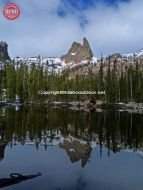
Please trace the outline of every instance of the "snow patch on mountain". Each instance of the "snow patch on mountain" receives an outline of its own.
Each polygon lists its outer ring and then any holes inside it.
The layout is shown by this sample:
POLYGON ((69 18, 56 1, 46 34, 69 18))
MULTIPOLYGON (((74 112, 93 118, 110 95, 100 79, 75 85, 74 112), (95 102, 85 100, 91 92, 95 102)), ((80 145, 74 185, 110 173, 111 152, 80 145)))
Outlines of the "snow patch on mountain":
POLYGON ((143 55, 143 49, 140 49, 139 51, 135 53, 136 57, 139 57, 143 55))
POLYGON ((71 53, 71 55, 76 55, 77 53, 76 51, 75 53, 71 53))
POLYGON ((44 68, 43 69, 48 71, 49 73, 53 73, 53 72, 58 74, 62 73, 62 71, 79 67, 80 66, 91 64, 95 65, 97 63, 97 59, 98 58, 94 57, 90 60, 84 60, 79 63, 69 62, 71 63, 65 63, 65 61, 60 59, 61 58, 55 57, 46 57, 37 56, 33 57, 29 57, 25 58, 19 57, 11 58, 11 59, 15 65, 15 67, 19 68, 20 66, 20 65, 24 64, 28 66, 29 69, 32 65, 38 66, 36 67, 40 66, 44 68))
POLYGON ((143 49, 141 49, 133 53, 122 54, 122 57, 130 58, 143 56, 143 49))

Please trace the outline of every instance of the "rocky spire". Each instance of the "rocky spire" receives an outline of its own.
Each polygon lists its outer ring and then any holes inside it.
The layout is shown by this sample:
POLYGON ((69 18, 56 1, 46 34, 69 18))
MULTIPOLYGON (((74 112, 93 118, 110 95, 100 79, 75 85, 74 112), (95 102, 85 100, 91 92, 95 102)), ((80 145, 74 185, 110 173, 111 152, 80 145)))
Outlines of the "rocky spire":
POLYGON ((8 44, 5 42, 1 41, 0 44, 0 60, 9 60, 10 58, 8 54, 8 44))
POLYGON ((84 37, 83 40, 83 45, 79 44, 81 43, 73 42, 73 43, 67 54, 62 56, 61 59, 65 61, 65 63, 72 63, 70 62, 76 63, 80 63, 80 62, 85 60, 89 60, 93 57, 93 53, 90 47, 88 40, 84 37))

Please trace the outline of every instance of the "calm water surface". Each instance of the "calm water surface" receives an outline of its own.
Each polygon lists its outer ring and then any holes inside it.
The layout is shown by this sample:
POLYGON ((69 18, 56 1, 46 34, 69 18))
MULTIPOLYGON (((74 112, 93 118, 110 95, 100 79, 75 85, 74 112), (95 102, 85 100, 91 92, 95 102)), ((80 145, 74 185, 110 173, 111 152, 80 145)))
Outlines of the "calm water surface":
POLYGON ((9 178, 10 173, 18 173, 26 176, 31 175, 36 175, 39 171, 42 175, 22 182, 22 180, 15 184, 2 188, 6 190, 25 190, 29 189, 38 190, 118 190, 143 190, 143 115, 116 111, 92 112, 90 113, 75 111, 69 109, 35 108, 20 108, 18 111, 13 108, 4 107, 0 109, 0 186, 3 178, 9 178))

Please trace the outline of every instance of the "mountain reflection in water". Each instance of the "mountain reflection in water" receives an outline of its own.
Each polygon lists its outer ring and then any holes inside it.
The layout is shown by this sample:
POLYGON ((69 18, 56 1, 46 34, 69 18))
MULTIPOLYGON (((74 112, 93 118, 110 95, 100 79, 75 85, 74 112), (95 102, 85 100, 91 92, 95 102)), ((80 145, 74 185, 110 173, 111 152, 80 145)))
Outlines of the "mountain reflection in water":
MULTIPOLYGON (((65 152, 69 159, 71 163, 78 163, 80 160, 80 167, 85 169, 85 167, 91 159, 91 155, 93 151, 97 146, 100 151, 100 159, 105 153, 105 149, 107 149, 107 157, 111 157, 119 152, 134 152, 138 156, 142 158, 143 156, 143 116, 141 115, 132 113, 115 111, 91 112, 85 112, 75 111, 67 109, 62 109, 42 108, 38 107, 30 108, 22 108, 16 112, 12 107, 6 108, 0 108, 0 164, 4 160, 6 156, 5 152, 8 146, 12 150, 16 145, 22 149, 21 145, 22 147, 31 146, 38 150, 42 147, 46 150, 49 150, 48 147, 58 147, 60 150, 65 152)), ((85 185, 83 180, 80 176, 77 180, 80 187, 85 185)), ((15 151, 15 157, 18 156, 15 151)), ((52 149, 53 151, 56 149, 52 149)))

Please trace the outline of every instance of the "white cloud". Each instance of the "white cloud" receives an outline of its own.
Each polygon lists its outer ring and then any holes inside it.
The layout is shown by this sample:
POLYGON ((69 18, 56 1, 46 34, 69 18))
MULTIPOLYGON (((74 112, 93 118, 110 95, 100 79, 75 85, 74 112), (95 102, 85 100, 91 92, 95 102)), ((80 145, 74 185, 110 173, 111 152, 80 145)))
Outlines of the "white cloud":
POLYGON ((65 53, 73 41, 82 41, 83 36, 87 36, 90 42, 95 55, 100 56, 101 51, 105 55, 115 52, 128 52, 137 50, 143 47, 143 36, 142 38, 143 30, 143 2, 139 0, 133 0, 128 3, 120 3, 118 7, 111 7, 101 3, 84 11, 78 12, 77 11, 71 12, 67 12, 66 17, 60 17, 57 13, 59 6, 62 6, 62 0, 41 0, 43 1, 35 0, 14 0, 19 4, 21 8, 21 14, 20 18, 14 21, 6 21, 1 12, 0 19, 0 40, 4 40, 8 42, 9 46, 9 51, 11 56, 31 56, 40 54, 46 56, 59 56, 65 53), (81 19, 82 17, 89 22, 85 25, 84 29, 80 27, 81 19))
POLYGON ((123 52, 134 51, 138 49, 139 48, 143 48, 143 40, 142 36, 143 28, 143 14, 142 10, 143 6, 143 2, 136 0, 137 1, 132 1, 128 4, 124 3, 120 3, 119 7, 105 7, 104 5, 100 6, 98 6, 95 11, 95 9, 89 10, 84 14, 86 14, 89 21, 90 21, 88 27, 86 28, 86 32, 90 39, 94 46, 98 53, 102 51, 104 54, 108 54, 112 52, 123 52))

